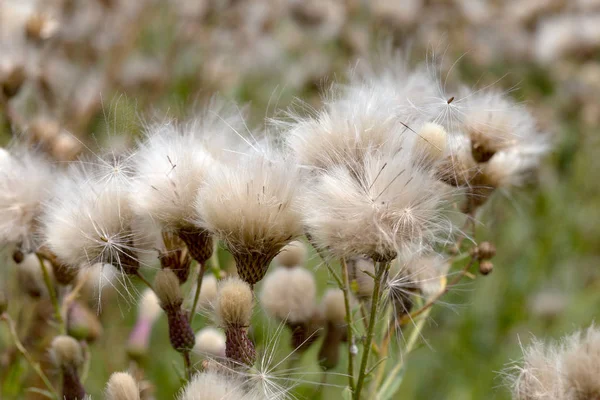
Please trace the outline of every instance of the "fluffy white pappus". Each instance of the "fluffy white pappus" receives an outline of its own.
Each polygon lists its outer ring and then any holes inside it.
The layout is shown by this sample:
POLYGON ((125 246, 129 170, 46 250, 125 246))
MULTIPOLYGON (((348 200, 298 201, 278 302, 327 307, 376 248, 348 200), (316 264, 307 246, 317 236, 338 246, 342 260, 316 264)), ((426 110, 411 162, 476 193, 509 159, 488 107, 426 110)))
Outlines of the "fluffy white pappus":
POLYGON ((388 291, 387 297, 393 302, 397 302, 402 299, 418 292, 426 299, 431 298, 440 293, 446 287, 447 275, 450 265, 447 259, 440 255, 436 254, 423 254, 412 258, 399 257, 395 262, 394 269, 395 270, 385 284, 388 291))
POLYGON ((377 261, 390 261, 400 252, 407 254, 424 249, 436 243, 447 241, 453 230, 453 225, 447 217, 445 205, 447 194, 439 190, 435 179, 424 170, 413 165, 409 158, 401 154, 394 157, 383 158, 367 157, 360 170, 352 171, 338 167, 316 178, 314 182, 305 188, 306 194, 303 199, 305 225, 314 243, 337 258, 366 255, 377 261))
POLYGON ((111 264, 119 268, 135 262, 135 240, 143 240, 142 236, 136 236, 131 227, 133 215, 126 189, 115 182, 109 184, 95 179, 96 174, 80 165, 76 165, 54 185, 52 196, 44 205, 44 212, 40 219, 46 244, 55 255, 63 262, 77 268, 87 265, 92 265, 99 262, 111 264))
POLYGON ((197 193, 205 175, 210 168, 215 168, 216 161, 200 142, 194 130, 189 126, 178 126, 173 123, 167 123, 150 128, 145 141, 139 145, 139 149, 133 159, 136 172, 136 178, 132 186, 131 199, 138 213, 151 218, 164 227, 176 229, 188 225, 195 215, 194 210, 194 204, 197 193))
POLYGON ((219 359, 225 358, 226 344, 226 340, 225 335, 222 331, 212 327, 206 327, 197 332, 193 352, 203 357, 213 357, 219 359))
POLYGON ((539 168, 542 158, 546 151, 547 146, 531 145, 524 145, 498 152, 483 166, 481 171, 484 184, 488 185, 495 188, 506 188, 522 186, 532 180, 539 168))
POLYGON ((178 400, 267 400, 255 391, 248 391, 243 381, 231 374, 221 374, 214 372, 203 372, 205 373, 196 374, 183 390, 178 396, 178 400))
POLYGON ((36 219, 39 215, 41 210, 41 203, 47 199, 56 176, 54 169, 50 163, 39 154, 21 147, 13 147, 8 150, 1 149, 0 156, 0 244, 16 244, 22 247, 25 252, 35 251, 37 243, 37 232, 35 232, 36 219))
POLYGON ((567 348, 563 356, 563 368, 567 392, 571 399, 576 400, 584 400, 598 398, 600 397, 600 381, 598 378, 600 375, 600 330, 593 325, 584 331, 578 332, 567 338, 567 348))
POLYGON ((288 127, 285 138, 288 147, 294 155, 298 163, 304 167, 315 170, 326 170, 339 165, 353 167, 361 164, 369 153, 379 153, 394 154, 409 140, 414 140, 416 135, 409 130, 398 115, 397 104, 377 88, 362 84, 344 88, 333 87, 323 110, 316 112, 315 115, 304 118, 290 114, 293 121, 288 127))
POLYGON ((266 268, 268 264, 287 243, 302 234, 302 228, 298 200, 299 172, 295 166, 283 159, 268 160, 264 155, 253 155, 241 159, 238 163, 211 170, 198 194, 196 207, 199 218, 196 222, 199 226, 213 233, 222 240, 234 257, 239 268, 251 258, 259 257, 261 266, 266 268))
POLYGON ((140 400, 140 393, 138 385, 133 376, 126 372, 115 372, 110 377, 105 389, 105 400, 140 400))
POLYGON ((335 289, 331 288, 326 291, 323 295, 322 302, 322 309, 323 315, 326 321, 336 324, 344 324, 346 321, 346 313, 344 295, 343 291, 340 289, 335 289))
POLYGON ((487 150, 495 152, 508 148, 525 144, 539 143, 539 146, 543 146, 545 141, 544 136, 537 128, 535 120, 524 105, 518 104, 508 98, 506 94, 495 90, 486 90, 472 93, 468 98, 462 112, 462 130, 470 139, 473 144, 481 146, 487 150))
POLYGON ((143 319, 151 323, 157 320, 162 313, 159 300, 158 298, 152 289, 146 288, 142 294, 139 300, 138 309, 139 318, 143 319))
POLYGON ((262 306, 267 314, 291 324, 295 324, 307 322, 314 314, 316 306, 316 283, 313 273, 302 267, 299 266, 291 268, 281 267, 276 267, 273 272, 269 273, 266 277, 262 285, 260 300, 262 306))

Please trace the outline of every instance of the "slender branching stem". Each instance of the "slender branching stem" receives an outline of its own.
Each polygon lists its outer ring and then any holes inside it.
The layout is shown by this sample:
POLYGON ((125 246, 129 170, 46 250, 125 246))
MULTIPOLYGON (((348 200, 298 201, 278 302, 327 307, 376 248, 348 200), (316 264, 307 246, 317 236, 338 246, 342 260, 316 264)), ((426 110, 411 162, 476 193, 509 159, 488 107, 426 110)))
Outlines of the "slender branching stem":
POLYGON ((59 400, 60 398, 58 392, 41 368, 39 364, 36 362, 23 345, 19 339, 14 322, 7 313, 3 313, 5 314, 0 315, 0 319, 4 320, 7 324, 9 329, 10 335, 13 341, 15 346, 18 350, 23 356, 31 367, 39 377, 52 395, 55 400, 59 400))
POLYGON ((61 312, 61 307, 57 298, 55 289, 50 276, 48 269, 45 264, 43 257, 36 253, 42 273, 44 282, 48 292, 54 311, 56 321, 59 327, 59 331, 62 335, 66 333, 66 329, 61 312))
POLYGON ((207 262, 200 264, 199 272, 197 277, 196 288, 192 307, 190 311, 189 318, 190 324, 193 323, 193 320, 196 313, 197 305, 199 300, 201 289, 203 279, 206 269, 207 262))
POLYGON ((348 345, 348 372, 349 386, 353 392, 354 390, 354 348, 353 325, 352 311, 350 307, 349 277, 347 264, 345 259, 341 257, 342 276, 343 284, 340 288, 342 289, 344 296, 344 302, 346 314, 346 321, 348 345))
POLYGON ((136 273, 136 275, 146 286, 152 290, 153 290, 153 287, 151 283, 144 277, 142 273, 138 270, 136 273))
POLYGON ((366 376, 366 372, 374 333, 378 308, 380 299, 381 284, 384 274, 390 267, 390 262, 378 262, 377 267, 374 285, 374 289, 372 294, 370 316, 363 353, 360 366, 358 379, 356 384, 356 388, 354 392, 354 399, 359 400, 366 376))

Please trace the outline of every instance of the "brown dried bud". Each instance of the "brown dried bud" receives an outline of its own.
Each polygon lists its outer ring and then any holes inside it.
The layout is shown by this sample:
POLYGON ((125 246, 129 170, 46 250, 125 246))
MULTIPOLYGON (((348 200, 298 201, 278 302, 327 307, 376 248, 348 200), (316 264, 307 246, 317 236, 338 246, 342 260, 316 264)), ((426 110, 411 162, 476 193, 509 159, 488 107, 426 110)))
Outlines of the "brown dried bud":
POLYGON ((78 269, 73 268, 67 264, 61 263, 56 260, 52 260, 51 263, 55 279, 58 283, 63 285, 67 285, 71 284, 76 277, 79 271, 78 269))
POLYGON ((483 242, 477 246, 477 256, 482 260, 488 260, 494 257, 496 253, 496 249, 494 245, 492 243, 485 241, 487 242, 483 242))
POLYGON ((26 76, 25 69, 22 65, 14 64, 4 65, 4 68, 0 69, 0 89, 5 97, 10 98, 16 95, 19 91, 25 80, 26 76))
POLYGON ((163 231, 162 235, 165 248, 159 255, 162 268, 166 268, 172 270, 178 278, 180 283, 186 282, 189 276, 192 259, 185 243, 179 236, 170 232, 163 231))
POLYGON ((240 364, 251 366, 253 365, 256 359, 256 353, 253 342, 249 339, 246 327, 236 326, 228 326, 225 332, 226 336, 226 357, 240 366, 240 364))
POLYGON ((484 260, 479 263, 479 271, 482 275, 486 275, 490 274, 493 270, 493 264, 491 261, 487 260, 484 260))
POLYGON ((22 263, 25 257, 24 253, 19 249, 18 249, 14 251, 12 255, 13 261, 17 264, 18 264, 22 263))
POLYGON ((190 254, 198 263, 203 264, 212 256, 213 250, 213 237, 208 231, 198 228, 192 227, 190 228, 183 228, 178 231, 179 236, 187 246, 190 254))

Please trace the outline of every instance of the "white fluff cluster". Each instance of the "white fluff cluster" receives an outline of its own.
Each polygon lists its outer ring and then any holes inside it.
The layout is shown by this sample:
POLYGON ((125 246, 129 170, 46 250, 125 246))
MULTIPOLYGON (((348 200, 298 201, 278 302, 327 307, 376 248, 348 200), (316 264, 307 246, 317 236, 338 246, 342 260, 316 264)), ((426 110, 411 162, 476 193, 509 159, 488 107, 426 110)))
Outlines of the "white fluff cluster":
POLYGON ((196 216, 194 208, 197 192, 209 170, 221 168, 218 162, 226 156, 225 149, 235 151, 240 145, 235 139, 236 133, 242 130, 244 126, 240 115, 224 109, 223 105, 215 102, 206 109, 200 117, 186 124, 179 125, 173 122, 158 124, 148 127, 145 140, 141 143, 133 159, 136 176, 132 189, 131 197, 137 213, 150 217, 164 228, 178 228, 191 225, 196 216))
POLYGON ((50 163, 40 155, 30 150, 15 146, 8 150, 0 149, 0 245, 14 244, 22 247, 25 252, 36 250, 36 242, 35 222, 40 213, 41 203, 47 199, 55 178, 54 170, 50 163))
POLYGON ((295 324, 307 322, 314 314, 316 306, 316 282, 313 274, 306 269, 300 266, 290 268, 282 267, 278 267, 272 272, 267 275, 264 281, 261 292, 260 299, 261 304, 267 314, 290 324, 295 324))
POLYGON ((238 377, 231 375, 220 374, 213 372, 203 372, 205 373, 196 374, 179 395, 178 400, 259 400, 265 398, 253 389, 249 391, 242 381, 238 377))
POLYGON ((127 180, 126 158, 113 158, 113 169, 107 175, 96 166, 81 162, 74 164, 58 181, 54 186, 51 198, 46 202, 41 220, 47 246, 61 261, 74 267, 89 266, 99 262, 111 264, 117 267, 138 262, 135 258, 135 239, 141 240, 132 229, 133 214, 129 200, 127 188, 124 184, 127 180))
POLYGON ((532 345, 524 349, 524 360, 523 365, 515 367, 516 373, 512 378, 511 384, 513 391, 513 399, 518 400, 585 400, 598 398, 600 394, 600 381, 598 377, 600 373, 600 331, 593 326, 586 330, 575 333, 556 343, 545 343, 535 340, 532 345))
POLYGON ((301 218, 297 195, 300 176, 296 167, 281 158, 270 159, 265 154, 251 154, 239 160, 210 171, 198 193, 196 206, 199 217, 198 225, 214 234, 223 241, 238 263, 238 273, 248 263, 256 263, 259 268, 265 268, 281 249, 294 238, 302 234, 301 218))

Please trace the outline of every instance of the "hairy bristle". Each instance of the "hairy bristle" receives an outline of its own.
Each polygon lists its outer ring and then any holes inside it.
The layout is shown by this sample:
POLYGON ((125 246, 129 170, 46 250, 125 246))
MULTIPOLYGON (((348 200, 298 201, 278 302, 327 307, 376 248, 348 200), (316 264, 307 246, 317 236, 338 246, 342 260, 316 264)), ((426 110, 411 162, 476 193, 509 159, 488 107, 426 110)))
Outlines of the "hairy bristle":
POLYGON ((215 372, 203 372, 205 373, 196 374, 179 395, 178 400, 256 400, 260 399, 255 392, 248 392, 244 390, 244 385, 235 376, 229 375, 219 374, 215 372))
POLYGON ((225 327, 230 326, 235 326, 244 327, 249 325, 253 306, 253 294, 249 285, 238 278, 229 278, 219 283, 215 312, 221 326, 225 327))
POLYGON ((183 299, 179 284, 179 280, 173 271, 168 269, 162 269, 156 273, 154 284, 154 290, 160 302, 161 308, 166 309, 177 308, 181 306, 183 299))
POLYGON ((123 372, 115 372, 110 377, 105 390, 105 400, 140 400, 140 395, 138 385, 133 377, 129 373, 123 372))

